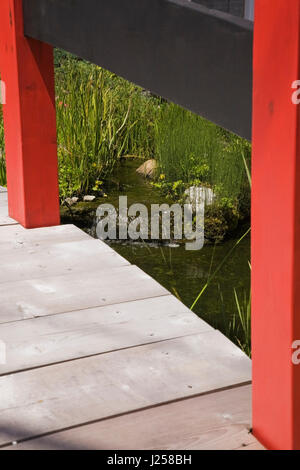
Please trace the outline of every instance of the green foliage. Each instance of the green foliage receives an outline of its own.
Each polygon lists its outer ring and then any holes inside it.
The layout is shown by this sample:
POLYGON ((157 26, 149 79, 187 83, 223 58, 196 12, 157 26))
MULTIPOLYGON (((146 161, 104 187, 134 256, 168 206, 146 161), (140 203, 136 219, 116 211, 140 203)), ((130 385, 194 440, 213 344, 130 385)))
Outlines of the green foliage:
POLYGON ((197 180, 210 186, 222 196, 233 199, 239 198, 242 193, 249 192, 247 177, 245 170, 245 162, 250 163, 251 148, 250 144, 244 140, 223 130, 202 118, 173 104, 165 104, 161 109, 159 119, 156 125, 156 156, 159 163, 160 173, 164 175, 167 182, 180 180, 190 183, 197 180))
POLYGON ((58 54, 57 59, 60 65, 56 70, 56 94, 58 137, 58 145, 60 188, 61 196, 65 197, 70 195, 86 193, 94 188, 97 180, 106 179, 111 173, 117 160, 123 155, 128 153, 146 158, 152 155, 154 132, 154 116, 158 107, 154 98, 145 97, 140 89, 113 74, 88 63, 58 54))
POLYGON ((127 123, 130 110, 130 102, 126 111, 122 116, 115 108, 112 95, 109 89, 104 87, 104 80, 103 71, 95 67, 89 70, 80 63, 75 65, 70 60, 57 74, 57 112, 58 134, 58 150, 60 173, 60 187, 63 197, 74 192, 79 194, 86 192, 102 177, 106 177, 112 169, 117 158, 124 147, 125 135, 124 130, 127 123))
MULTIPOLYGON (((245 164, 249 166, 250 158, 250 144, 198 116, 171 103, 166 102, 113 74, 63 51, 55 50, 56 83, 56 97, 58 132, 59 177, 61 198, 98 190, 96 182, 107 179, 111 173, 119 157, 128 154, 146 159, 155 157, 158 161, 160 170, 160 177, 154 184, 165 193, 179 200, 188 186, 207 185, 213 188, 219 198, 226 198, 236 210, 229 218, 234 219, 237 210, 240 215, 249 215, 250 193, 245 172, 245 164)), ((217 220, 220 227, 224 222, 224 217, 219 218, 223 203, 213 210, 213 218, 217 220)), ((3 156, 0 160, 0 179, 5 184, 5 162, 3 156)), ((0 150, 4 156, 3 127, 0 117, 0 150)), ((233 226, 232 221, 226 218, 225 225, 233 226)), ((222 238, 219 233, 214 239, 222 238)))
POLYGON ((250 190, 249 186, 251 149, 250 143, 226 131, 196 115, 173 104, 168 103, 161 107, 161 111, 156 126, 156 155, 159 165, 159 172, 162 177, 155 184, 165 193, 176 199, 181 199, 185 189, 191 186, 208 186, 212 188, 217 196, 214 205, 206 208, 205 223, 205 230, 206 238, 215 241, 221 241, 229 233, 235 230, 240 220, 249 216, 250 210, 250 190))
POLYGON ((182 180, 187 182, 197 178, 203 181, 209 181, 210 168, 209 164, 221 150, 221 140, 216 138, 218 131, 217 126, 190 112, 183 109, 176 105, 169 103, 165 103, 161 108, 159 118, 156 124, 156 157, 158 161, 161 173, 165 175, 167 181, 171 181, 182 180))

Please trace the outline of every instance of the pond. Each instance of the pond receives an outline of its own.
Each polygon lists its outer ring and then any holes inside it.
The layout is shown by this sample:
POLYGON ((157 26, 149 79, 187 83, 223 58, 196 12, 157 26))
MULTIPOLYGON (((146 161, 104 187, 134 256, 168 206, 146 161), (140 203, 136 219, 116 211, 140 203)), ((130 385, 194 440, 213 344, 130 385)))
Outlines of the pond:
MULTIPOLYGON (((201 250, 195 251, 187 251, 184 244, 172 244, 160 245, 155 243, 132 241, 110 241, 109 245, 131 263, 136 265, 155 279, 177 297, 186 305, 190 307, 210 276, 218 267, 236 243, 237 239, 231 239, 219 244, 205 244, 201 250)), ((194 308, 195 313, 210 324, 219 329, 236 342, 235 333, 232 329, 231 324, 232 318, 238 313, 234 292, 235 289, 240 299, 249 295, 250 275, 249 261, 250 257, 250 237, 248 236, 236 247, 214 277, 194 308)), ((152 186, 149 181, 136 173, 136 168, 140 165, 140 161, 135 159, 123 159, 110 178, 111 184, 107 191, 108 197, 99 199, 88 206, 94 216, 97 205, 106 202, 118 207, 120 194, 128 197, 128 206, 134 203, 142 203, 148 206, 152 203, 171 203, 160 191, 152 186)), ((68 223, 72 222, 88 230, 92 227, 83 226, 75 214, 73 220, 68 219, 66 210, 63 220, 68 223)), ((242 229, 239 236, 246 232, 247 227, 242 229)))

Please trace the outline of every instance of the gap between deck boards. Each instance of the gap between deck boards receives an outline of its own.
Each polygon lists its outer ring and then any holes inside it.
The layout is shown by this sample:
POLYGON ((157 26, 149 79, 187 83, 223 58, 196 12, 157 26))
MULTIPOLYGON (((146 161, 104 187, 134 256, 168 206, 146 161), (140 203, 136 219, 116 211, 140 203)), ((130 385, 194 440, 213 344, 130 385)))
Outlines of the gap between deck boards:
MULTIPOLYGON (((183 335, 175 336, 171 336, 167 338, 159 340, 154 340, 150 342, 146 342, 129 346, 122 347, 101 352, 80 356, 75 356, 71 358, 55 362, 50 362, 39 365, 26 368, 9 371, 4 373, 0 373, 0 377, 10 376, 12 374, 19 374, 23 372, 33 371, 50 366, 65 364, 71 362, 95 357, 122 351, 129 350, 145 346, 152 344, 152 345, 166 342, 170 340, 173 340, 195 336, 200 333, 191 333, 183 335)), ((243 382, 243 384, 248 384, 252 381, 246 381, 248 382, 243 382)), ((240 384, 231 386, 233 387, 242 385, 240 384)))
MULTIPOLYGON (((112 415, 102 418, 80 423, 80 424, 54 430, 44 433, 38 434, 32 437, 21 439, 17 441, 8 442, 0 445, 0 449, 6 448, 20 444, 27 443, 42 438, 56 435, 67 431, 76 430, 88 426, 105 422, 119 418, 134 415, 141 412, 158 409, 168 405, 187 402, 194 399, 204 397, 211 395, 216 395, 219 393, 251 386, 251 381, 228 386, 189 396, 166 401, 151 405, 112 415)), ((251 426, 244 428, 251 434, 251 426)))

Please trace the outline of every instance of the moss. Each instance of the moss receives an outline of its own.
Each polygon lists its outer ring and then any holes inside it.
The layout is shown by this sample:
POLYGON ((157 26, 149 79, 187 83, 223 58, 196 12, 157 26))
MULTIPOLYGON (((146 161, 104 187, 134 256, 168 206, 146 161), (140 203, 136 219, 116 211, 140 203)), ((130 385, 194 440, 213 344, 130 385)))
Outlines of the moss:
POLYGON ((210 241, 220 242, 234 234, 234 233, 238 228, 241 222, 245 220, 247 214, 242 212, 237 202, 229 199, 221 199, 211 206, 206 207, 205 216, 205 238, 210 241))

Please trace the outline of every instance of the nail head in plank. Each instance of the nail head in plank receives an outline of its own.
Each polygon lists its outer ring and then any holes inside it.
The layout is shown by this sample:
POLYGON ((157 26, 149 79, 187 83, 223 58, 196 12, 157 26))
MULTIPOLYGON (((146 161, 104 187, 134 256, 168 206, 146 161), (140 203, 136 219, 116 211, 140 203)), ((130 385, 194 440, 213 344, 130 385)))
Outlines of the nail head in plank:
POLYGON ((6 364, 0 366, 0 374, 4 374, 40 366, 92 355, 129 347, 212 330, 210 326, 199 318, 172 295, 90 309, 82 311, 76 311, 52 316, 14 322, 0 325, 0 337, 6 346, 6 364))
POLYGON ((19 249, 2 252, 0 249, 1 260, 0 283, 48 277, 58 275, 68 274, 71 272, 87 272, 99 268, 106 269, 121 266, 125 266, 130 263, 104 243, 104 242, 90 238, 91 239, 44 245, 42 249, 30 246, 29 248, 25 245, 22 250, 19 249))
POLYGON ((13 282, 0 283, 0 296, 1 300, 0 323, 13 321, 83 309, 165 295, 170 294, 167 290, 136 266, 129 266, 107 269, 99 269, 84 273, 72 273, 67 275, 13 282))
POLYGON ((20 225, 10 226, 2 227, 0 231, 0 253, 5 251, 7 252, 14 249, 33 248, 36 250, 41 249, 46 245, 62 242, 67 242, 79 240, 91 240, 91 237, 86 233, 73 225, 62 225, 42 228, 30 229, 26 229, 20 225))

